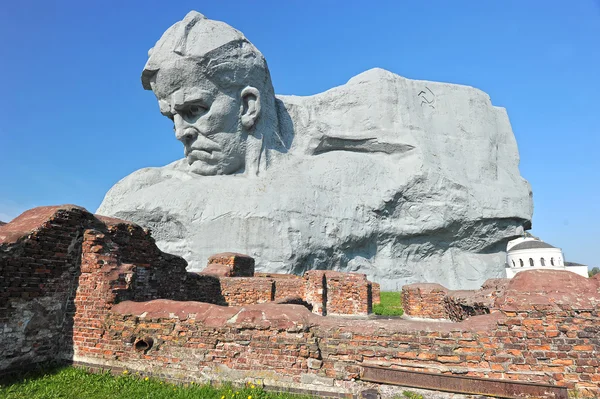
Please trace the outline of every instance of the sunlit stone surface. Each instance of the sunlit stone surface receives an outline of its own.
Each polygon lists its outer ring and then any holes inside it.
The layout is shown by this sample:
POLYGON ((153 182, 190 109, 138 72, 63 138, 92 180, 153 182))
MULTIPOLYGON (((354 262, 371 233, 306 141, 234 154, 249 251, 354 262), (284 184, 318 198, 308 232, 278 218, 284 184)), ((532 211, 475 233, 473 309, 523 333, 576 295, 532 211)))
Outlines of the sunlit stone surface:
POLYGON ((383 69, 372 69, 350 79, 346 84, 313 96, 275 96, 264 56, 239 32, 227 25, 193 12, 167 30, 151 51, 142 75, 143 87, 155 93, 162 113, 174 121, 175 136, 184 146, 184 158, 167 166, 141 169, 122 179, 108 192, 97 213, 130 220, 151 228, 161 250, 185 257, 191 270, 203 270, 209 256, 219 252, 240 252, 255 257, 257 271, 299 273, 314 268, 364 272, 386 291, 410 282, 436 282, 450 288, 478 288, 487 278, 504 277, 505 245, 529 224, 533 210, 530 186, 520 175, 518 148, 505 109, 493 106, 487 94, 469 86, 406 79, 383 69))

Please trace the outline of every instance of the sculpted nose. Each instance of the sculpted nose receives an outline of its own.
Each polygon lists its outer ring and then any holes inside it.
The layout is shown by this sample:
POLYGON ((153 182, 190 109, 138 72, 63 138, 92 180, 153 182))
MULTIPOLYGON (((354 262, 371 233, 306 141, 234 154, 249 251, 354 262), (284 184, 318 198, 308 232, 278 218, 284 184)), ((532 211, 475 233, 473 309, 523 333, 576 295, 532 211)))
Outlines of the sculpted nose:
POLYGON ((176 138, 183 143, 187 144, 195 139, 197 135, 195 129, 191 128, 187 122, 179 115, 175 114, 173 119, 174 121, 174 127, 176 138))

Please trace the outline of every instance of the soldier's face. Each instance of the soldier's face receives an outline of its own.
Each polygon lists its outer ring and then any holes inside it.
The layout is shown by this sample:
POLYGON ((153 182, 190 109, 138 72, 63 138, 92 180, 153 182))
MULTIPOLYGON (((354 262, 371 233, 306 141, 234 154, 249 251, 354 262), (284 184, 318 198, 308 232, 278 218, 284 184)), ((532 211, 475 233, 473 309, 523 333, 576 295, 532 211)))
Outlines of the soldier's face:
POLYGON ((240 122, 242 109, 242 103, 239 91, 227 92, 219 88, 208 79, 204 79, 191 71, 187 70, 181 73, 171 70, 163 73, 159 72, 153 85, 153 90, 158 100, 161 113, 173 120, 176 138, 184 144, 184 154, 192 172, 202 175, 215 175, 232 174, 243 171, 245 166, 246 142, 247 136, 240 122))

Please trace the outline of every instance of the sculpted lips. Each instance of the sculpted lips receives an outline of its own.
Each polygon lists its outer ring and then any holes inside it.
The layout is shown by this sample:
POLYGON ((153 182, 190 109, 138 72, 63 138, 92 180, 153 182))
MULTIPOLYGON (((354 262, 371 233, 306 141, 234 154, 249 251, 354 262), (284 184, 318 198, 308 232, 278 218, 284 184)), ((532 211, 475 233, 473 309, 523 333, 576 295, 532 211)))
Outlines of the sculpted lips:
POLYGON ((220 148, 218 144, 201 134, 197 134, 196 139, 186 147, 184 153, 190 165, 197 160, 208 163, 216 163, 219 159, 220 148))
POLYGON ((215 153, 205 150, 192 150, 187 157, 188 163, 190 165, 194 162, 198 160, 207 163, 216 164, 219 160, 215 157, 215 153))

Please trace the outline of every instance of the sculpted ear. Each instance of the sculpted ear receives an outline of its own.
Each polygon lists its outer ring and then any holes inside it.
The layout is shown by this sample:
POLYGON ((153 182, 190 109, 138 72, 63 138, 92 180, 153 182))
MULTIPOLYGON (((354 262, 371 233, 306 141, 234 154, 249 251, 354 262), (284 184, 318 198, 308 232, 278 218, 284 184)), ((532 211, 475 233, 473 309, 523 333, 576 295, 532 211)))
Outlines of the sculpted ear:
POLYGON ((243 109, 241 118, 241 122, 244 128, 251 129, 255 125, 260 113, 261 108, 260 95, 259 90, 253 87, 249 86, 242 90, 241 95, 243 105, 243 109))

